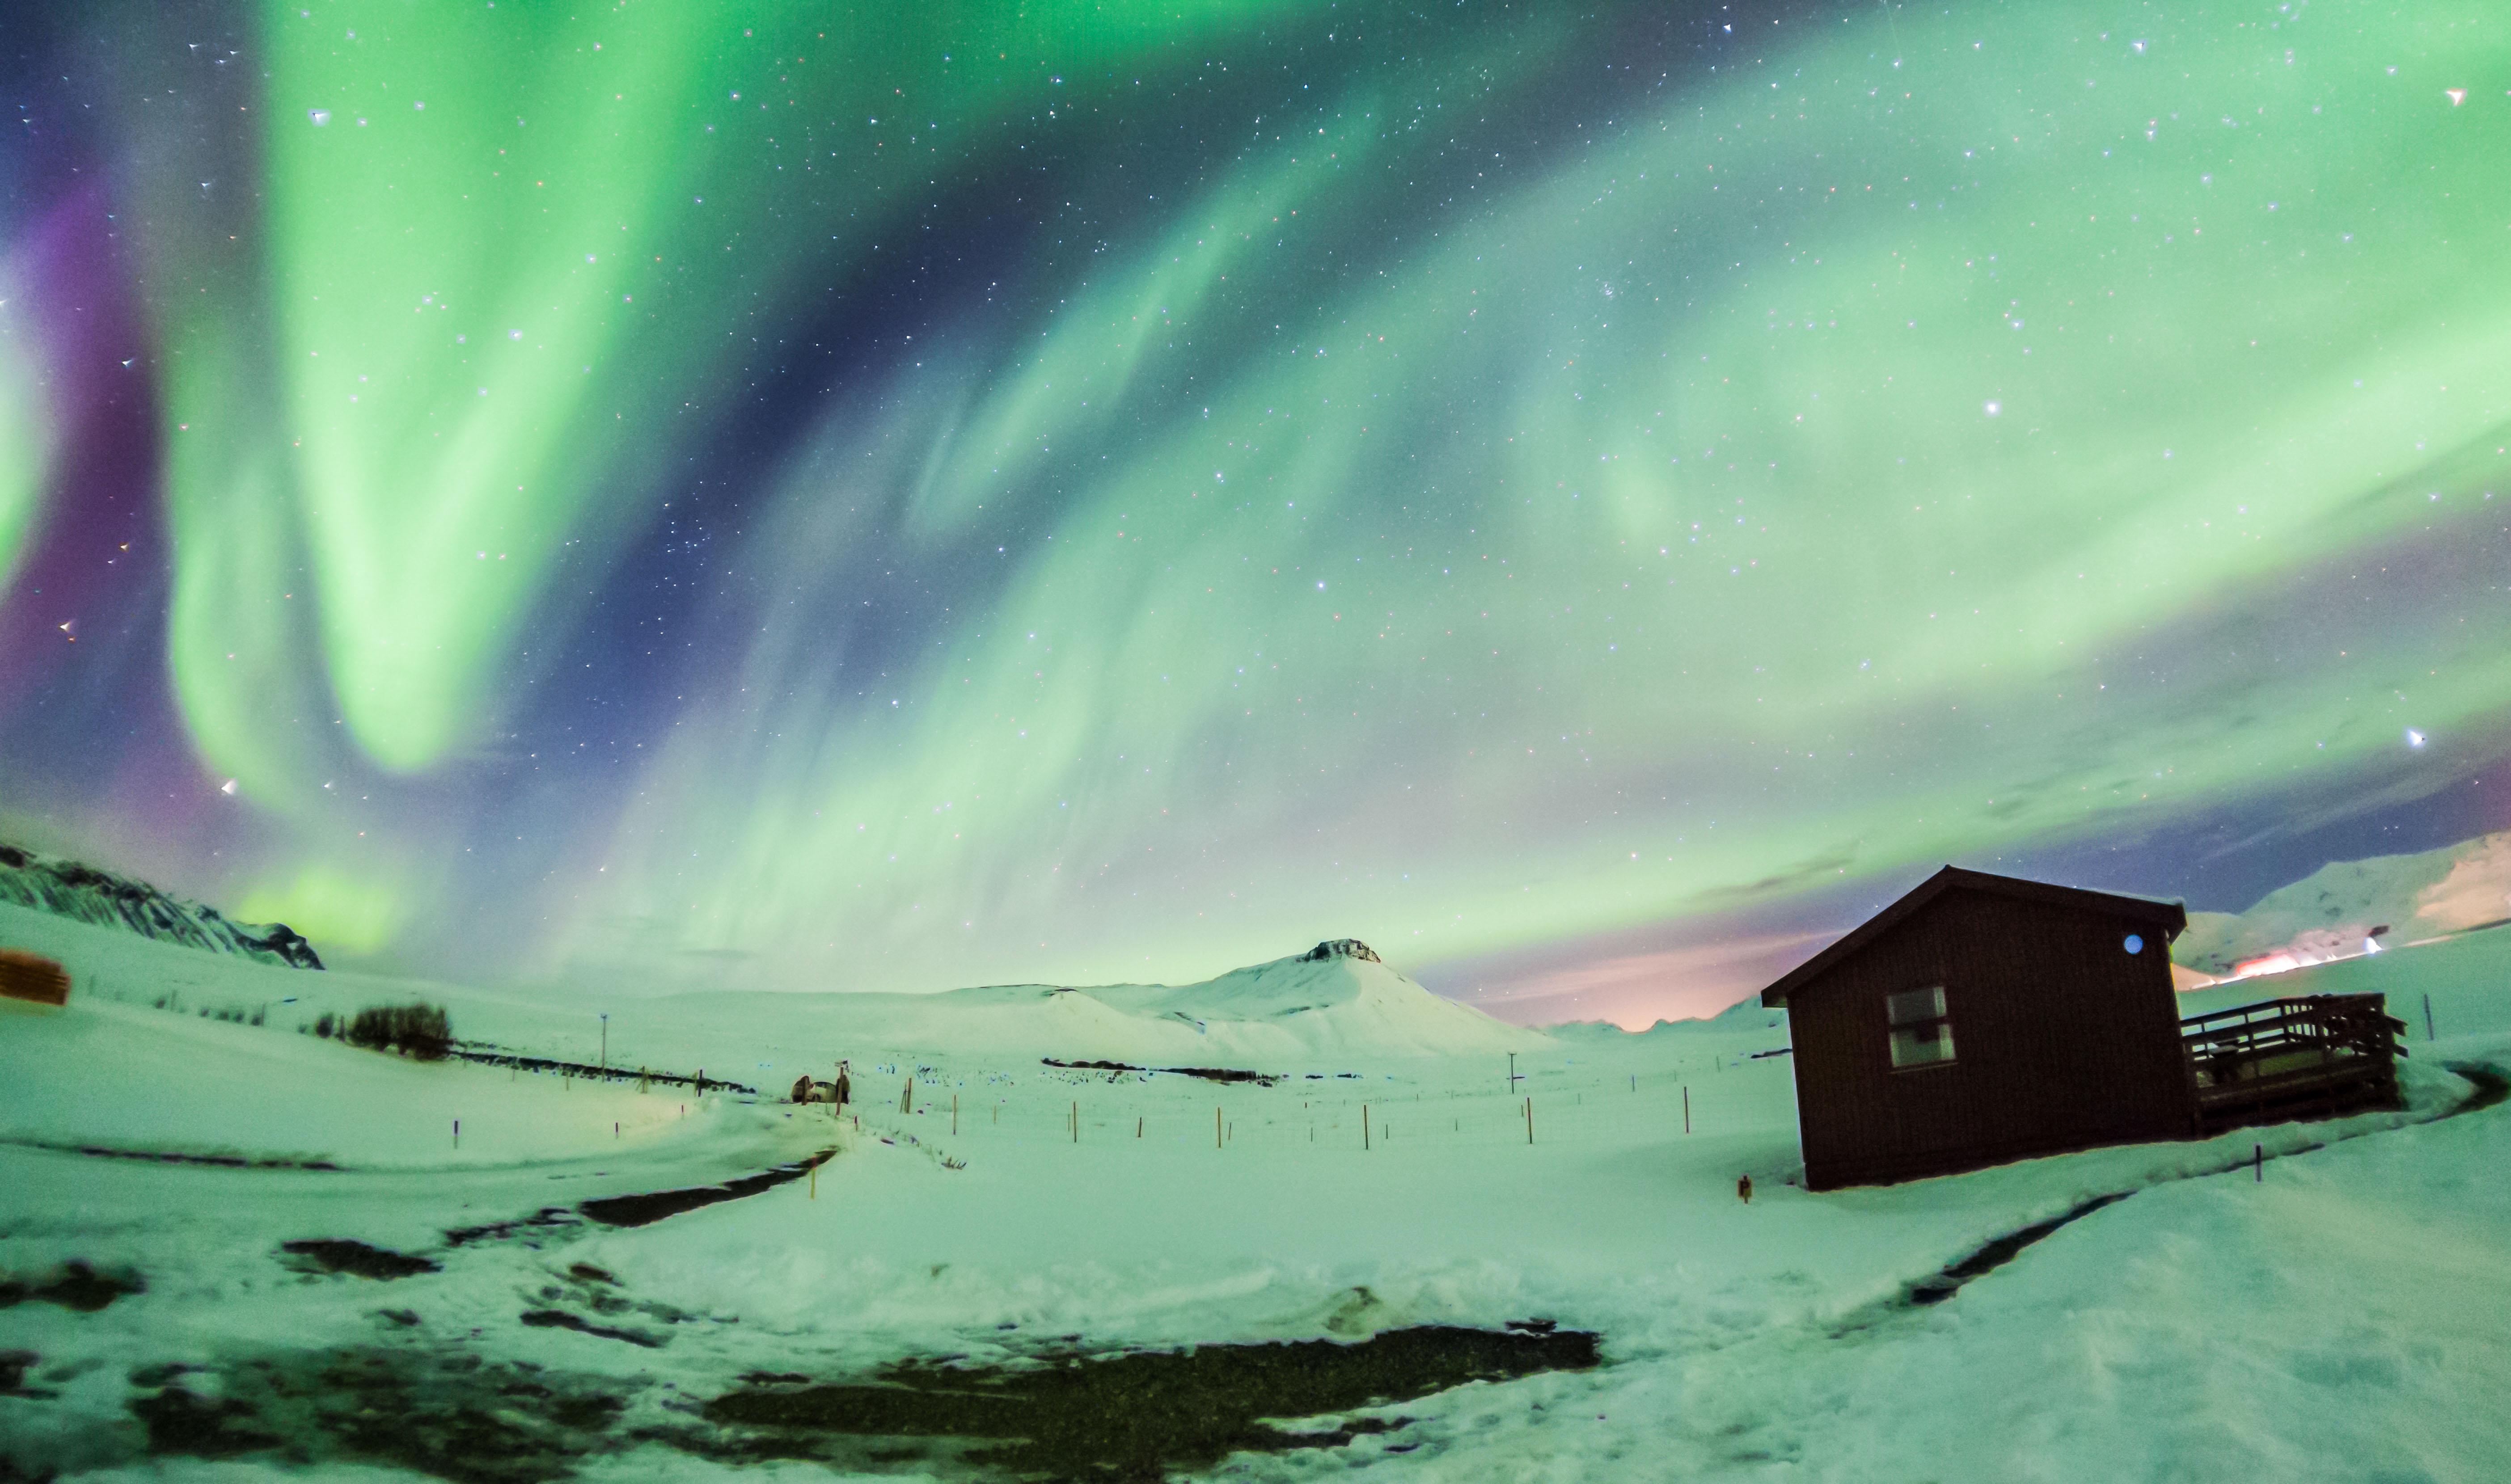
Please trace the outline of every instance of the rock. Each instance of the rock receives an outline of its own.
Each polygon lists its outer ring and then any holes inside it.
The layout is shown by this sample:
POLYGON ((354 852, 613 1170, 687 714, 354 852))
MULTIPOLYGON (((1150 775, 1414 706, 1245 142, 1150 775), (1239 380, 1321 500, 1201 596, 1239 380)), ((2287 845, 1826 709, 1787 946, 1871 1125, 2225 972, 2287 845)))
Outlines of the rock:
POLYGON ((1300 962, 1318 962, 1339 957, 1347 957, 1373 963, 1383 962, 1378 955, 1364 942, 1349 938, 1323 941, 1301 957, 1300 962))

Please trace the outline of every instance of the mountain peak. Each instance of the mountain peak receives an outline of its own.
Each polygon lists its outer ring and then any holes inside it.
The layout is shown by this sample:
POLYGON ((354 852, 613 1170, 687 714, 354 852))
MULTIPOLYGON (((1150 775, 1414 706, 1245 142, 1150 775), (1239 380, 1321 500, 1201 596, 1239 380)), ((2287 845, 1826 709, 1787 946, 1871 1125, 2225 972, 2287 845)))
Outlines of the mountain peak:
POLYGON ((1354 938, 1343 938, 1323 941, 1298 958, 1297 962, 1320 962, 1338 957, 1347 957, 1372 963, 1382 963, 1380 957, 1366 943, 1354 938))

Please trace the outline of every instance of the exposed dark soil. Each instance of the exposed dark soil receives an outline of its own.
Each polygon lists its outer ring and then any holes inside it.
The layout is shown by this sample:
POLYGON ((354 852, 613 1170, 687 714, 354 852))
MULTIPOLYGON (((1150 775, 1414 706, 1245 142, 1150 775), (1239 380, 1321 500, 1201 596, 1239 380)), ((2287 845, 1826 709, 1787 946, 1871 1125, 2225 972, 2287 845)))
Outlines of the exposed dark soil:
POLYGON ((2054 1218, 2028 1226, 1995 1239, 1933 1276, 1912 1285, 1909 1295, 1911 1303, 1928 1305, 1945 1301, 1971 1279, 2012 1261, 2021 1251, 2066 1226, 2124 1199, 2133 1192, 2119 1192, 2094 1198, 2054 1218))
POLYGON ((342 1167, 328 1161, 300 1161, 275 1158, 250 1159, 239 1156, 193 1154, 164 1151, 119 1149, 106 1146, 73 1144, 25 1139, 4 1141, 19 1147, 97 1158, 210 1166, 222 1168, 265 1170, 288 1169, 337 1172, 342 1167))
POLYGON ((2506 1077, 2501 1070, 2482 1063, 2453 1062, 2445 1064, 2446 1069, 2476 1084, 2479 1091, 2453 1112, 2453 1116, 2481 1111, 2499 1105, 2511 1096, 2511 1077, 2506 1077))
POLYGON ((352 1239, 332 1238, 311 1238, 286 1241, 282 1245, 283 1252, 306 1260, 307 1265, 330 1273, 347 1273, 372 1279, 391 1279, 443 1271, 440 1264, 426 1258, 406 1255, 352 1239))
POLYGON ((889 1441, 875 1462, 905 1461, 925 1456, 910 1440, 979 1440, 984 1447, 943 1446, 941 1455, 1032 1478, 1159 1480, 1174 1470, 1206 1467, 1233 1451, 1338 1446, 1362 1434, 1404 1427, 1404 1420, 1355 1419, 1316 1431, 1289 1431, 1262 1419, 1303 1418, 1408 1401, 1472 1381, 1500 1381, 1547 1370, 1590 1368, 1600 1362, 1597 1334, 1578 1331, 1536 1333, 1421 1325, 1352 1344, 1324 1341, 1207 1346, 1183 1351, 1056 1357, 1031 1368, 900 1363, 869 1382, 808 1386, 768 1385, 726 1393, 706 1406, 706 1418, 748 1433, 724 1451, 730 1457, 873 1458, 856 1449, 829 1449, 844 1439, 889 1441))
POLYGON ((521 1322, 529 1327, 560 1327, 598 1337, 621 1341, 648 1349, 659 1349, 666 1341, 640 1332, 595 1324, 579 1315, 560 1310, 534 1310, 521 1314, 521 1322))
POLYGON ((542 1229, 577 1226, 581 1224, 573 1212, 562 1206, 544 1207, 529 1217, 447 1230, 444 1235, 451 1245, 461 1246, 477 1240, 511 1237, 518 1233, 542 1229))
MULTIPOLYGON (((1410 1400, 1465 1383, 1598 1365, 1596 1334, 1420 1326, 1347 1345, 1329 1341, 1207 1346, 1185 1351, 1051 1355, 1016 1366, 964 1367, 947 1361, 902 1361, 868 1380, 815 1383, 800 1372, 749 1372, 738 1389, 705 1404, 666 1384, 486 1361, 471 1348, 411 1343, 264 1354, 215 1365, 165 1364, 133 1370, 130 1411, 144 1427, 148 1454, 216 1459, 257 1454, 319 1474, 324 1465, 353 1462, 398 1466, 462 1484, 538 1484, 570 1476, 586 1460, 657 1444, 726 1463, 807 1458, 839 1466, 1027 1479, 1160 1480, 1173 1471, 1210 1466, 1231 1451, 1327 1447, 1406 1427, 1407 1419, 1339 1418, 1315 1430, 1291 1430, 1261 1419, 1317 1418, 1410 1400)), ((526 1313, 522 1322, 605 1334, 575 1315, 553 1310, 526 1313)))
POLYGON ((801 1161, 717 1185, 599 1199, 583 1202, 577 1209, 590 1220, 611 1227, 638 1227, 705 1206, 753 1195, 800 1178, 834 1155, 834 1149, 827 1149, 801 1161))
POLYGON ((1154 1068, 1103 1060, 1066 1061, 1050 1057, 1041 1059, 1044 1065, 1061 1069, 1147 1072, 1185 1076, 1225 1084, 1253 1084, 1270 1087, 1283 1081, 1283 1074, 1270 1074, 1239 1069, 1183 1067, 1154 1068))
POLYGON ((511 1053, 483 1042, 450 1042, 444 1055, 478 1064, 551 1073, 583 1080, 687 1086, 701 1095, 709 1091, 727 1091, 754 1097, 758 1095, 756 1087, 724 1079, 580 1063, 511 1053))
POLYGON ((536 1484, 568 1476, 583 1458, 625 1446, 609 1434, 625 1401, 616 1383, 547 1372, 536 1366, 486 1364, 474 1354, 377 1350, 301 1352, 250 1359, 219 1370, 212 1384, 183 1384, 196 1367, 155 1367, 133 1374, 132 1384, 142 1391, 129 1406, 146 1429, 148 1453, 215 1459, 266 1453, 300 1467, 346 1460, 396 1465, 463 1484, 536 1484))
POLYGON ((79 1313, 94 1313, 103 1309, 120 1297, 145 1292, 145 1280, 135 1272, 99 1272, 84 1261, 72 1260, 37 1280, 0 1276, 0 1309, 30 1301, 49 1302, 79 1313))

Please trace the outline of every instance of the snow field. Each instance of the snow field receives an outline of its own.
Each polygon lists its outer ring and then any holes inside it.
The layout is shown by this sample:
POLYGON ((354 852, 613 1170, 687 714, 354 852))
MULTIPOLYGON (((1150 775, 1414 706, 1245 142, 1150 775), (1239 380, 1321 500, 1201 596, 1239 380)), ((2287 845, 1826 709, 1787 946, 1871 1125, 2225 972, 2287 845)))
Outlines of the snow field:
MULTIPOLYGON (((1792 1069, 1768 1016, 1749 1012, 1634 1037, 1576 1030, 1521 1043, 1513 1089, 1504 1050, 1434 1056, 1370 1049, 1349 1017, 1295 1063, 1169 1058, 1291 1074, 1275 1087, 1044 1067, 1037 1058, 1118 1056, 1115 1045, 1022 1044, 978 1006, 967 1045, 935 1044, 948 1017, 914 1021, 921 1048, 880 1046, 887 1008, 849 1027, 835 997, 681 996, 613 1008, 611 1056, 782 1086, 848 1056, 859 1101, 849 1115, 716 1096, 678 1118, 681 1091, 576 1085, 468 1065, 421 1066, 295 1035, 144 1008, 163 952, 200 995, 318 997, 335 1011, 417 995, 451 1007, 457 1033, 589 1060, 599 1026, 576 1000, 293 973, 128 940, 73 942, 104 995, 0 1016, 0 1117, 12 1138, 333 1159, 344 1170, 224 1169, 0 1147, 0 1270, 32 1276, 73 1257, 144 1275, 148 1291, 89 1314, 32 1302, 0 1311, 0 1346, 42 1355, 28 1382, 53 1397, 0 1396, 0 1437, 20 1468, 112 1469, 135 1449, 133 1371, 360 1346, 530 1363, 634 1389, 624 1426, 667 1425, 751 1369, 844 1378, 909 1354, 1005 1360, 1044 1351, 1367 1334, 1407 1324, 1543 1317, 1604 1334, 1605 1368, 1468 1387, 1395 1408, 1410 1425, 1338 1450, 1232 1458, 1227 1476, 1298 1480, 1363 1465, 1387 1479, 2493 1479, 2511 1449, 2498 1399, 2510 1379, 2510 1105, 2445 1119, 2471 1090, 2443 1061, 2511 1062, 2511 934, 2489 932, 2189 996, 2190 1011, 2272 994, 2378 988, 2411 1023, 2407 1111, 2034 1161, 1940 1180, 1814 1196, 1796 1189, 1792 1069), (629 1231, 562 1225, 451 1246, 443 1234, 603 1196, 717 1181, 834 1146, 819 1176, 629 1231), (1932 1308, 1907 1305, 1907 1286, 2006 1234, 2119 1191, 2137 1194, 2063 1228, 1932 1308), (342 1237, 436 1258, 444 1271, 387 1282, 304 1271, 281 1241, 342 1237), (511 1128, 462 1152, 423 1147, 454 1101, 511 1128), (636 1339, 520 1324, 532 1311, 562 1311, 636 1339), (2422 994, 2442 1036, 2423 1040, 2422 994), (917 1112, 896 1111, 910 1072, 917 1112)), ((650 1448, 587 1464, 585 1478, 783 1478, 650 1448)), ((1204 1030, 1154 1028, 1139 1045, 1229 1046, 1230 1027, 1206 1013, 1204 1030)), ((265 1478, 253 1461, 168 1464, 164 1478, 265 1478)), ((1105 1001, 1049 1011, 1136 1036, 1105 1001)), ((1208 1010, 1168 990, 1143 1011, 1208 1010)))
POLYGON ((635 1084, 524 1073, 456 1061, 427 1064, 271 1028, 201 1020, 175 1012, 77 999, 59 1011, 10 1006, 0 1011, 0 1075, 14 1089, 0 1115, 0 1140, 15 1143, 406 1170, 414 1173, 593 1156, 610 1145, 689 1138, 720 1112, 721 1098, 696 1099, 683 1087, 637 1094, 635 1084))

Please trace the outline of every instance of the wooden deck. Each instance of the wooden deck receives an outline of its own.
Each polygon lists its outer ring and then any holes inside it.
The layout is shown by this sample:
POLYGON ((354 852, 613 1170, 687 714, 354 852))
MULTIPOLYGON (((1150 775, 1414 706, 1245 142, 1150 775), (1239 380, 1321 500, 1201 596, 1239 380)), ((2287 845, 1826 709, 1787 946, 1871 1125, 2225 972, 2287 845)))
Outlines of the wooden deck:
POLYGON ((2358 994, 2271 1000, 2182 1020, 2183 1045, 2196 1102, 2199 1134, 2208 1135, 2238 1126, 2330 1116, 2400 1104, 2394 1058, 2408 1054, 2396 1039, 2405 1023, 2387 1014, 2381 994, 2358 994))

